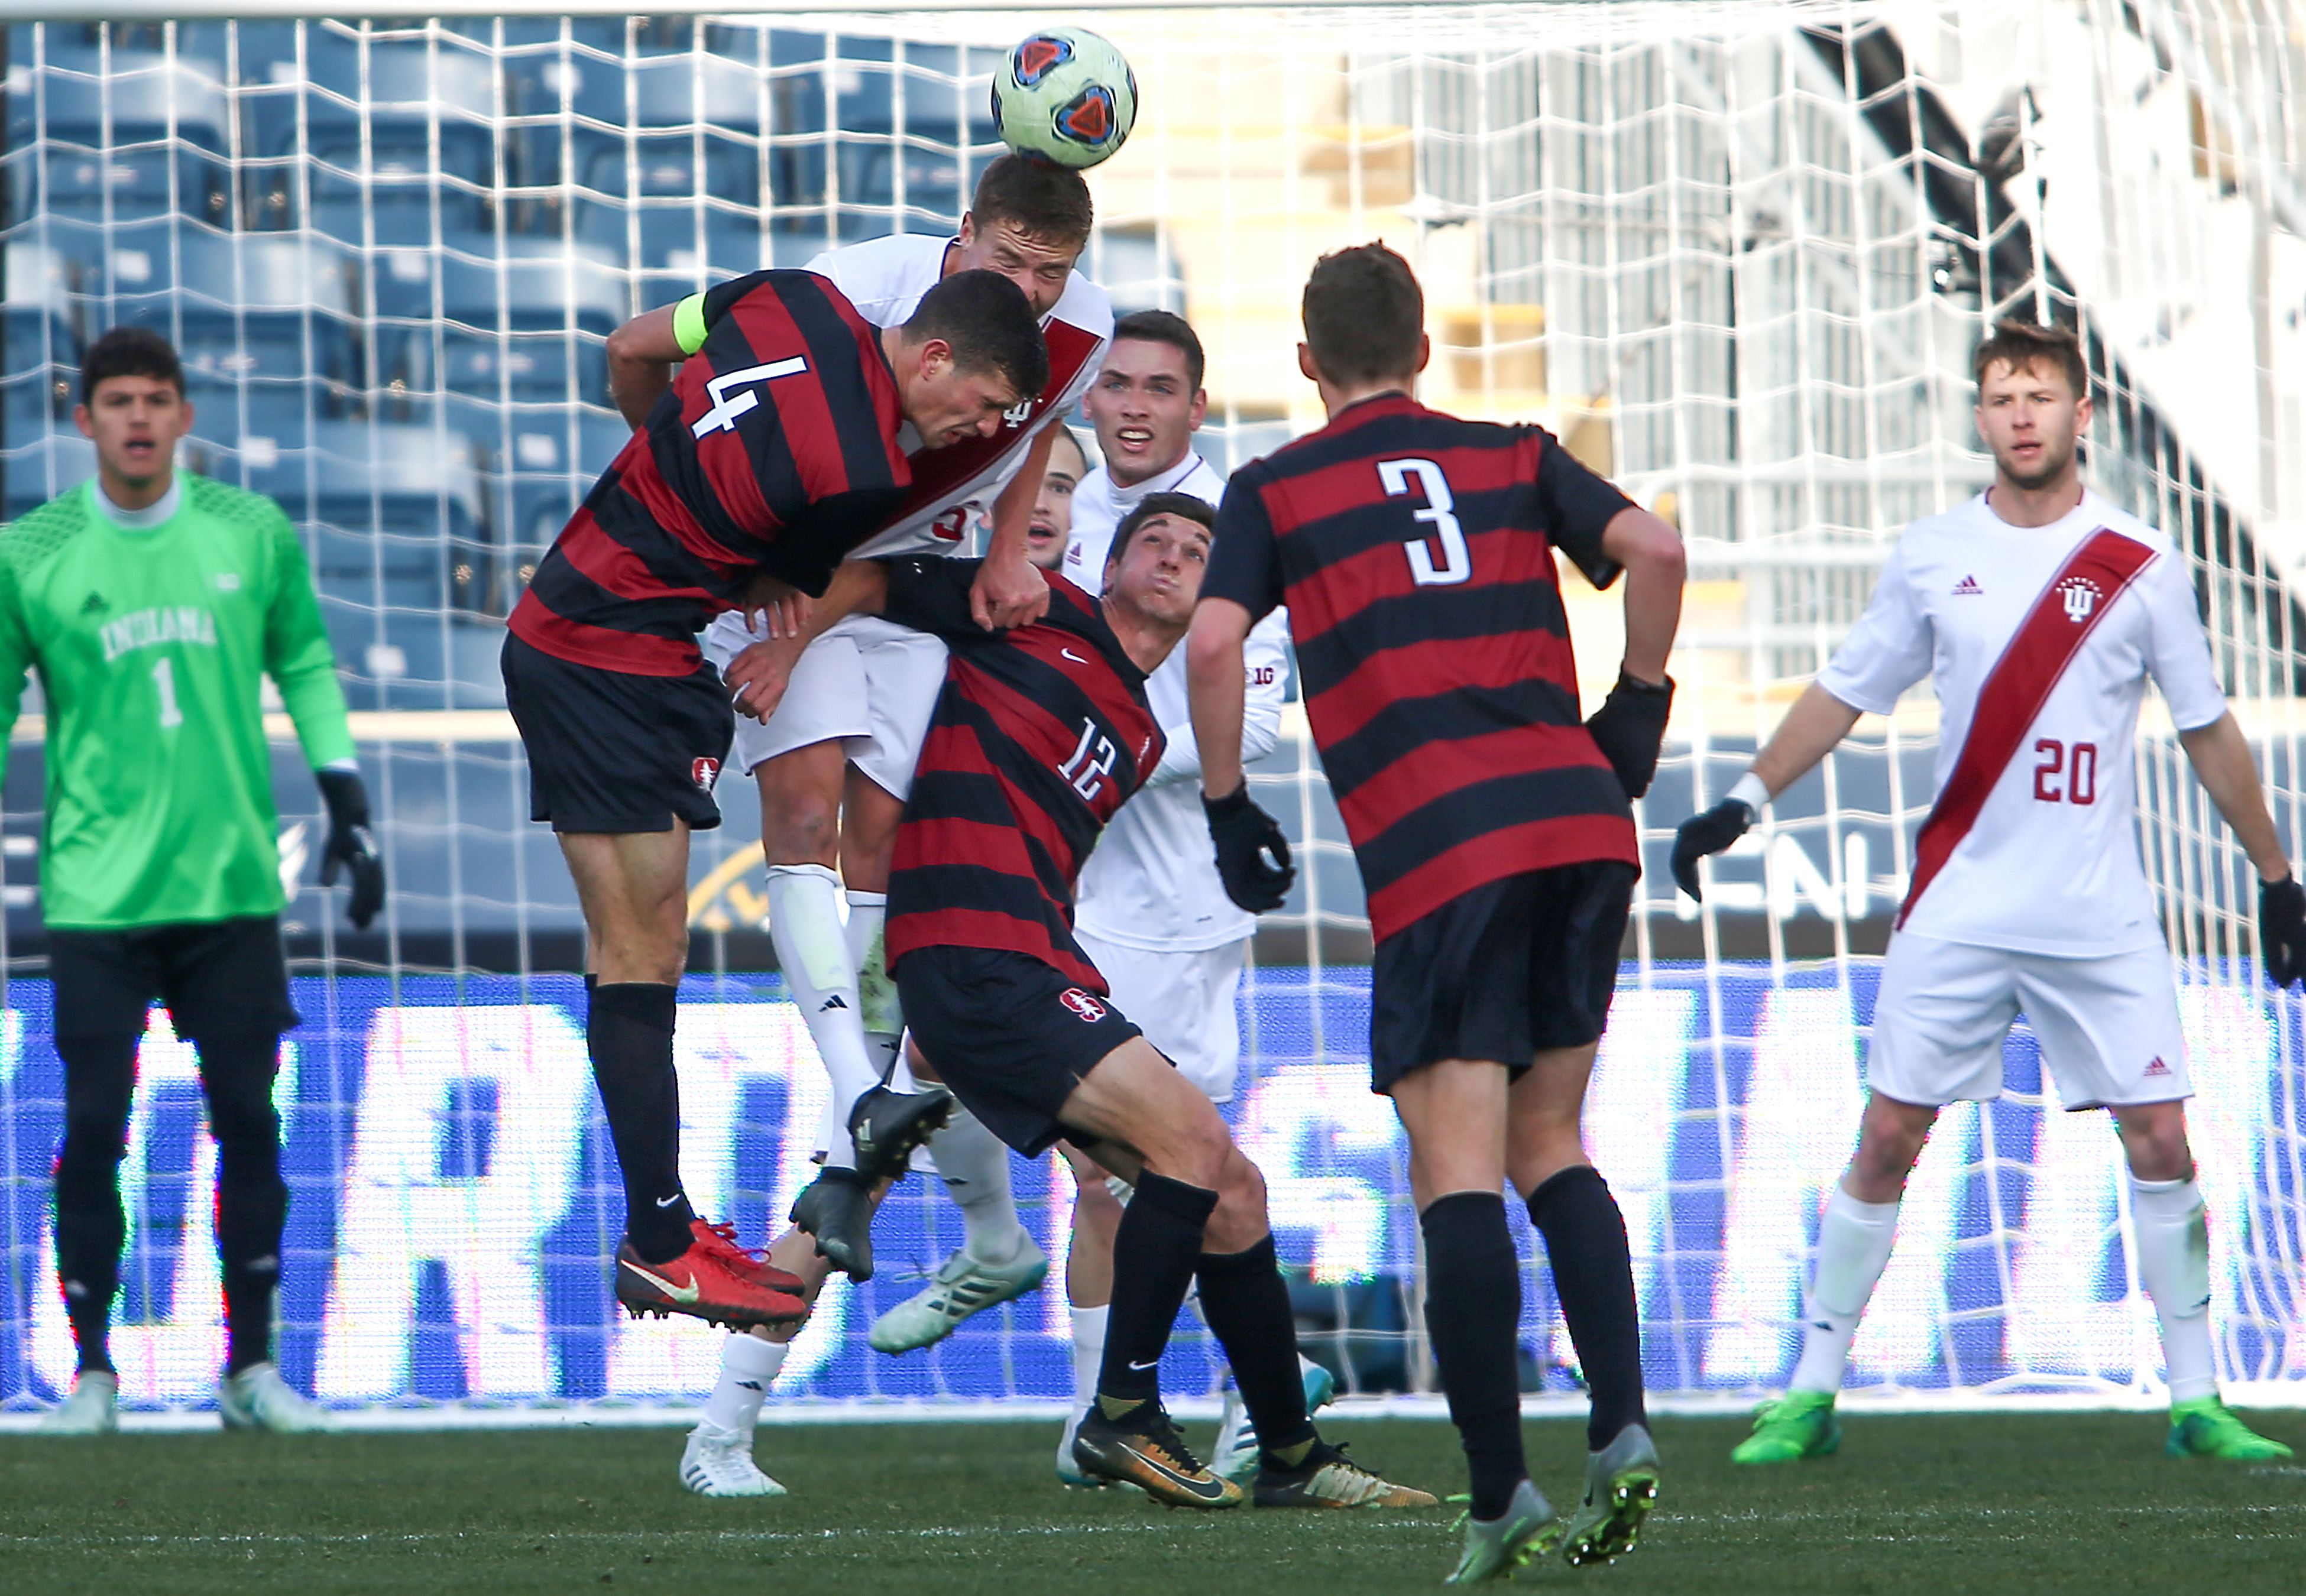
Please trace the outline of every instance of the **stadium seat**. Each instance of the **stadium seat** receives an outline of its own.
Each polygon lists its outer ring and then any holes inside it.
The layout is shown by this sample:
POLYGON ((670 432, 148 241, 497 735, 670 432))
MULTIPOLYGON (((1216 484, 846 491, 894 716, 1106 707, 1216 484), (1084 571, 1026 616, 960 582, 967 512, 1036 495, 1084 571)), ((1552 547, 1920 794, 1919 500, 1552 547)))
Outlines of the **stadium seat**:
POLYGON ((0 353, 0 410, 11 437, 33 436, 69 414, 76 392, 80 343, 76 329, 78 312, 70 288, 79 274, 76 263, 41 245, 21 242, 7 248, 4 302, 4 353, 0 353))
MULTIPOLYGON (((425 244, 435 239, 434 210, 437 201, 440 234, 480 232, 491 225, 492 194, 500 181, 493 120, 500 108, 497 69, 491 58, 442 40, 377 40, 363 54, 346 38, 314 31, 310 37, 303 103, 304 150, 315 163, 311 171, 311 226, 348 243, 425 244)), ((271 132, 274 156, 294 153, 294 121, 271 132)))
POLYGON ((132 318, 173 337, 185 365, 188 397, 205 409, 271 417, 303 414, 308 406, 316 414, 342 414, 359 388, 358 345, 346 257, 329 241, 307 235, 221 235, 189 230, 175 241, 177 291, 166 298, 145 297, 132 318))
POLYGON ((230 221, 226 98, 222 85, 185 64, 162 55, 114 52, 109 78, 99 75, 100 59, 92 53, 55 52, 38 72, 25 73, 8 95, 9 149, 21 149, 40 139, 35 159, 11 166, 12 204, 25 217, 43 212, 85 219, 129 220, 177 214, 223 226, 230 221))

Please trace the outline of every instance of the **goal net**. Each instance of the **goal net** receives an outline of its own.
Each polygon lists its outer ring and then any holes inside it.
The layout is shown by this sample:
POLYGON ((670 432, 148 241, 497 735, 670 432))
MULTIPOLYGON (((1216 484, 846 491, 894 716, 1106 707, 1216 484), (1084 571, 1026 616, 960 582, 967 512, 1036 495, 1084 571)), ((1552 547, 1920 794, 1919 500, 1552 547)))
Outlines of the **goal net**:
MULTIPOLYGON (((1627 1212, 1653 1388, 1686 1404, 1747 1402, 1789 1374, 1820 1200, 1853 1145, 1879 960, 1927 798, 1938 719, 1926 689, 1859 732, 1717 866, 1704 909, 1675 896, 1662 866, 1675 824, 1720 796, 1859 613, 1895 532, 1988 480, 1969 416, 1969 352, 1999 316, 2078 326, 2094 380, 2091 482, 2176 539, 2287 840, 2301 841, 2296 571, 2306 556, 2306 21, 2294 0, 2063 0, 2060 4, 1622 3, 1078 9, 1133 61, 1141 111, 1127 149, 1091 175, 1100 224, 1083 266, 1121 305, 1183 311, 1210 350, 1205 454, 1230 467, 1320 422, 1294 361, 1297 291, 1319 252, 1379 236, 1413 260, 1430 300, 1429 403, 1469 415, 1535 421, 1680 527, 1693 557, 1672 742, 1641 815, 1647 866, 1585 1122, 1590 1149, 1627 1212)), ((995 141, 986 89, 1000 50, 1043 17, 977 8, 676 14, 386 17, 389 7, 130 4, 93 21, 9 24, 0 168, 0 504, 12 518, 92 473, 71 415, 81 350, 115 324, 157 327, 183 351, 198 420, 183 465, 277 496, 305 533, 378 807, 395 895, 379 928, 355 935, 312 881, 319 807, 282 719, 275 736, 298 1007, 279 1087, 293 1192, 280 1358, 292 1381, 348 1410, 646 1416, 707 1388, 718 1341, 701 1326, 621 1322, 606 1293, 621 1202, 584 1056, 580 919, 551 838, 526 822, 525 774, 494 666, 509 602, 625 431, 606 403, 604 337, 627 316, 735 274, 892 232, 948 232, 995 141)), ((2126 1182, 2105 1118, 2063 1114, 2021 1024, 2001 1100, 1945 1115, 1906 1199, 1898 1252, 1856 1347, 1852 1384, 1880 1401, 2157 1400, 2157 1342, 2127 1245, 2126 1182)), ((1243 1001, 1246 1086, 1228 1114, 1267 1178, 1305 1344, 1357 1395, 1431 1391, 1403 1137, 1366 1077, 1369 934, 1352 858, 1295 706, 1255 789, 1301 844, 1298 889, 1260 931, 1243 1001)), ((2141 842, 2181 972, 2223 1378, 2250 1401, 2306 1394, 2306 1077, 2297 1003, 2256 979, 2248 871, 2153 711, 2140 748, 2141 842)), ((824 1081, 768 952, 754 805, 730 789, 722 830, 699 837, 679 1043, 687 1179, 700 1205, 763 1242, 803 1182, 824 1081)), ((1056 1402, 1070 1393, 1063 1167, 1015 1163, 1025 1223, 1055 1261, 1050 1285, 902 1360, 867 1352, 862 1330, 959 1242, 958 1219, 932 1179, 901 1186, 878 1223, 879 1276, 829 1293, 776 1391, 774 1413, 1056 1402)), ((0 1423, 54 1399, 73 1363, 53 1264, 48 1173, 63 1121, 37 879, 43 726, 35 687, 10 744, 4 828, 7 1003, 0 1039, 0 1423)), ((222 1343, 192 1054, 155 1011, 123 1180, 131 1233, 115 1346, 130 1405, 163 1413, 203 1404, 222 1343)), ((1523 1222, 1525 1387, 1568 1398, 1579 1378, 1536 1240, 1523 1222)), ((1614 672, 1617 603, 1569 586, 1589 700, 1614 672)), ((1223 1373, 1189 1317, 1165 1376, 1174 1394, 1210 1395, 1223 1373)))

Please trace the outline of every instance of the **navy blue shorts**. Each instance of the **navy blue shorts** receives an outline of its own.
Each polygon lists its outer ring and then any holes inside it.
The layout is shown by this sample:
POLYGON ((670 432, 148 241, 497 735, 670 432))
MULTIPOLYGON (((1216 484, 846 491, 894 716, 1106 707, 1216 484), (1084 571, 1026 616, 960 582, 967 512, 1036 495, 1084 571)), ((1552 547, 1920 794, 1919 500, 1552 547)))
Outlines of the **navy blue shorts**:
POLYGON ((508 634, 500 661, 508 706, 527 755, 534 821, 549 822, 556 832, 611 834, 667 832, 679 819, 696 830, 713 829, 722 823, 713 790, 734 735, 734 713, 718 671, 708 662, 686 677, 644 676, 606 670, 551 655, 508 634))
POLYGON ((55 1006, 54 1034, 62 1037, 114 1037, 143 1036, 149 1005, 157 999, 169 1010, 177 1036, 189 1039, 293 1030, 301 1021, 292 1004, 278 916, 256 916, 115 930, 49 928, 49 960, 55 1006))

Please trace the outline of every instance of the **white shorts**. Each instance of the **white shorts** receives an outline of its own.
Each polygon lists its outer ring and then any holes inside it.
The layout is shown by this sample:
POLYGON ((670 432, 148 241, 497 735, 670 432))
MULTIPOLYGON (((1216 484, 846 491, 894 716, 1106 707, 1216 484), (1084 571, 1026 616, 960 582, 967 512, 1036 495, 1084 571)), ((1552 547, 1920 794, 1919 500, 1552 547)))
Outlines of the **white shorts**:
POLYGON ((2003 1042, 2022 1011, 2038 1038, 2042 1063, 2069 1110, 2182 1099, 2192 1096, 2169 952, 2161 945, 2098 958, 2066 958, 1978 946, 1899 933, 1890 943, 1877 998, 1866 1068, 1868 1087, 1895 1100, 1922 1105, 1996 1099, 2003 1089, 2003 1042))
MULTIPOLYGON (((837 622, 803 653, 779 707, 764 723, 739 712, 728 762, 741 774, 780 755, 825 741, 842 742, 848 762, 900 801, 906 798, 944 678, 948 650, 939 638, 868 616, 852 616, 837 622)), ((722 614, 707 627, 699 645, 718 670, 762 635, 748 631, 738 611, 722 614)))
POLYGON ((1077 927, 1074 940, 1107 981, 1115 1006, 1141 1028, 1148 1039, 1215 1104, 1230 1102, 1235 1088, 1242 1048, 1236 1000, 1249 951, 1247 938, 1200 952, 1156 952, 1105 943, 1077 927))

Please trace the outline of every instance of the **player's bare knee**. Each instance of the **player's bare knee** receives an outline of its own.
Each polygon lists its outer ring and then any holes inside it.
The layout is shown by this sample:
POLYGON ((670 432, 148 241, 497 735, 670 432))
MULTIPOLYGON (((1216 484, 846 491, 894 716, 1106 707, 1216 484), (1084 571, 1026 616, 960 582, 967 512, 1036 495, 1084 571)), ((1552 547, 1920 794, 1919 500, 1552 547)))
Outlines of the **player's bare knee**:
POLYGON ((2193 1174, 2193 1165, 2182 1105, 2174 1103, 2137 1105, 2114 1111, 2131 1170, 2136 1178, 2145 1181, 2182 1180, 2193 1174))
POLYGON ((1205 1233, 1205 1250, 1222 1253, 1237 1252, 1253 1245, 1270 1230, 1266 1182, 1256 1166, 1235 1148, 1222 1166, 1217 1188, 1219 1200, 1205 1233))

